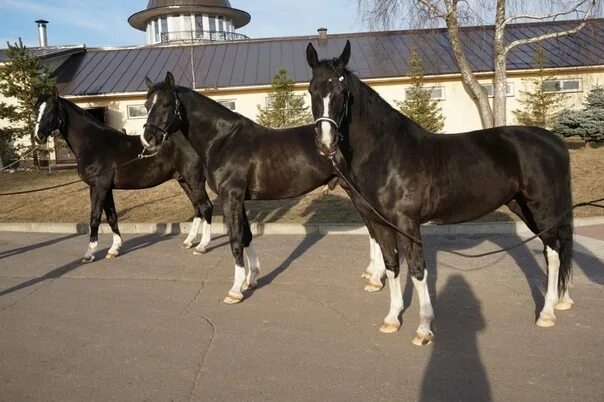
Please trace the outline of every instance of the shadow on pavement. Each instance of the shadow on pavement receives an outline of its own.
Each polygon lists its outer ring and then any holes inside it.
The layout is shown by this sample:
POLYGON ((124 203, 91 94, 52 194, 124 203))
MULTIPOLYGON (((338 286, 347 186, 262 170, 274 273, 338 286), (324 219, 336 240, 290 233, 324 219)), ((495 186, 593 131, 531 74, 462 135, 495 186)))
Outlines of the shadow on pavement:
POLYGON ((474 294, 471 288, 461 275, 456 274, 451 276, 439 297, 439 303, 435 307, 435 313, 438 318, 438 330, 432 351, 431 357, 424 374, 419 401, 428 401, 461 400, 466 401, 492 401, 490 386, 485 369, 480 357, 477 340, 477 334, 486 328, 485 320, 482 315, 480 302, 474 294))
POLYGON ((0 260, 27 252, 39 248, 55 244, 80 236, 80 234, 74 234, 76 233, 64 236, 38 243, 21 247, 11 250, 0 252, 0 260))

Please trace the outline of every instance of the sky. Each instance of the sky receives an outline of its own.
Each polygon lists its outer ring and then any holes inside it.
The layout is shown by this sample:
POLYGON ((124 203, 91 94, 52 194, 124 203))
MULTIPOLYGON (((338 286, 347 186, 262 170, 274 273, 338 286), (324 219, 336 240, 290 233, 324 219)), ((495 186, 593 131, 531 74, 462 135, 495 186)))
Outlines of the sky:
MULTIPOLYGON (((7 41, 13 43, 20 37, 27 46, 37 46, 38 40, 35 20, 42 19, 48 20, 48 45, 63 45, 84 44, 90 47, 140 45, 145 44, 145 34, 131 27, 127 21, 129 16, 144 9, 148 0, 0 0, 0 48, 5 48, 7 41)), ((318 27, 327 27, 329 33, 342 33, 369 30, 361 22, 357 11, 356 0, 306 0, 298 1, 276 0, 230 0, 232 6, 248 12, 252 17, 251 22, 239 32, 253 38, 311 35, 316 34, 318 27)))

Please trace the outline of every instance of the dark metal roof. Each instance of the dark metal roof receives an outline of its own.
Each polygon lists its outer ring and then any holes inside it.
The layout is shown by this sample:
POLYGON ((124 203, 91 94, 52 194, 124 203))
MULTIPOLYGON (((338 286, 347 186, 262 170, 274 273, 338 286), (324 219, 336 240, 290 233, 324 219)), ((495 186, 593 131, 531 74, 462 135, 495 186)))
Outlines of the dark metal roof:
POLYGON ((231 19, 236 29, 244 26, 248 24, 251 18, 247 12, 238 9, 232 8, 228 0, 149 0, 146 10, 138 12, 129 17, 128 21, 131 26, 139 30, 145 31, 148 21, 159 16, 185 12, 200 13, 208 13, 220 15, 231 19))
MULTIPOLYGON (((319 40, 316 36, 304 37, 264 39, 193 46, 196 88, 267 85, 282 66, 296 82, 309 82, 311 75, 305 56, 305 49, 309 41, 313 42, 321 59, 340 55, 347 39, 352 43, 352 55, 349 68, 362 79, 383 78, 407 76, 409 71, 408 62, 413 48, 417 49, 427 75, 459 73, 445 29, 396 31, 330 35, 327 40, 319 40)), ((73 55, 56 71, 62 95, 86 95, 146 91, 145 75, 154 81, 162 80, 167 71, 171 71, 180 85, 192 87, 190 46, 142 47, 127 49, 88 49, 86 53, 73 55)), ((546 57, 545 66, 557 68, 604 65, 604 19, 595 19, 577 34, 542 42, 546 57)), ((492 43, 494 30, 492 26, 461 29, 467 57, 475 72, 493 71, 492 43)), ((508 41, 561 30, 574 26, 577 22, 533 23, 510 25, 506 32, 508 41)), ((521 46, 514 49, 508 56, 508 68, 512 70, 533 68, 536 46, 521 46)))
MULTIPOLYGON (((30 54, 36 56, 42 60, 47 60, 63 56, 79 53, 85 51, 85 45, 76 45, 74 46, 51 46, 40 48, 41 47, 33 48, 28 48, 30 54)), ((7 49, 0 49, 0 63, 3 63, 7 61, 6 54, 7 49)))

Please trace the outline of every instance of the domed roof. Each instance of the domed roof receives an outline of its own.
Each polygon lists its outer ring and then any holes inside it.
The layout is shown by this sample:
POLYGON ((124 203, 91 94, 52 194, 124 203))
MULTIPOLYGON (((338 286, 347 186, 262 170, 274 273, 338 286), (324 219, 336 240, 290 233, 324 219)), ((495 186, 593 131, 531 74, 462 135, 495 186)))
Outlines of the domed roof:
POLYGON ((247 12, 237 9, 232 8, 229 0, 149 0, 148 4, 146 9, 130 16, 128 21, 132 27, 140 30, 145 31, 149 20, 159 16, 177 13, 189 12, 214 14, 226 17, 232 20, 236 29, 248 24, 251 18, 247 12))

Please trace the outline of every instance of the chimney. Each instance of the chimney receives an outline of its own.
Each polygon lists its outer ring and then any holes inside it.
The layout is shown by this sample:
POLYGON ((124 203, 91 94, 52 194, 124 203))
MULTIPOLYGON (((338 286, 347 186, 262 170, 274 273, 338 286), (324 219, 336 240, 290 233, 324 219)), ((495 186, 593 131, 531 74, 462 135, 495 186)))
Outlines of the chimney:
POLYGON ((318 29, 318 36, 319 40, 326 40, 327 38, 327 28, 323 28, 323 27, 318 29))
POLYGON ((39 42, 39 46, 42 47, 46 47, 48 46, 47 39, 47 31, 46 24, 48 24, 48 21, 41 19, 36 21, 34 22, 36 22, 38 26, 39 42))

